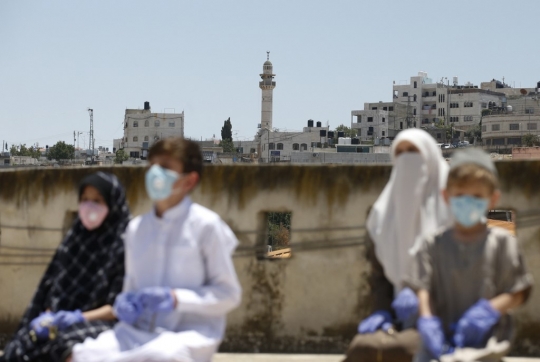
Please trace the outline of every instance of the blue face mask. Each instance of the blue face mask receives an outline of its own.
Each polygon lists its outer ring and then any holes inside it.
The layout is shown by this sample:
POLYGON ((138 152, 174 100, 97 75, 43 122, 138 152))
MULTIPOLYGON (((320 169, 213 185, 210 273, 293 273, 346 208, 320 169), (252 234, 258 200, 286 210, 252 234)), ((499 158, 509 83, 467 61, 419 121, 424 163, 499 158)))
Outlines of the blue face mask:
POLYGON ((483 223, 487 222, 485 216, 488 210, 489 204, 489 200, 466 195, 464 196, 454 197, 450 198, 450 207, 455 220, 464 227, 469 228, 481 222, 483 223))
POLYGON ((147 192, 150 199, 154 201, 158 201, 166 199, 172 194, 173 188, 174 183, 180 178, 180 174, 174 171, 166 169, 156 164, 151 167, 146 173, 145 182, 147 192))

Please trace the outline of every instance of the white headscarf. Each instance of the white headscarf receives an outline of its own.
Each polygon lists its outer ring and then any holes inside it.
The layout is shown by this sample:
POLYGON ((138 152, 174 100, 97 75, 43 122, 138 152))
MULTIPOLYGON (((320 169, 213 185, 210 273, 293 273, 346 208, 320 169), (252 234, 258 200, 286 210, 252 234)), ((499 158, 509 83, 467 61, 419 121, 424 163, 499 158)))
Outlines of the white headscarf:
POLYGON ((394 166, 389 181, 370 212, 367 222, 367 229, 375 245, 376 256, 384 268, 385 275, 394 286, 396 292, 400 290, 403 278, 408 273, 412 255, 420 245, 422 235, 432 233, 442 227, 450 225, 452 221, 449 211, 440 192, 445 188, 449 167, 434 139, 425 131, 418 129, 409 129, 399 133, 393 143, 391 150, 391 155, 394 166), (404 153, 397 157, 395 155, 396 146, 403 141, 408 141, 413 144, 419 149, 420 153, 404 153))

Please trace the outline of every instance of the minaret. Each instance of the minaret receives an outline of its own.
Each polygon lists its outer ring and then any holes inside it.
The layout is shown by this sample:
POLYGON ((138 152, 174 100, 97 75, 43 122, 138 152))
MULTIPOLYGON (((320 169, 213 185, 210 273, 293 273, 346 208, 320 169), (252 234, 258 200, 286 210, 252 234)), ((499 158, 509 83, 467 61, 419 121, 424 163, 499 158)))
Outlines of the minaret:
POLYGON ((272 117, 273 95, 273 90, 276 86, 276 82, 273 79, 275 75, 273 72, 273 68, 272 64, 269 60, 269 56, 270 52, 268 50, 267 55, 267 60, 263 66, 263 73, 260 75, 263 80, 258 83, 262 91, 262 97, 261 120, 261 129, 265 129, 272 130, 272 117))

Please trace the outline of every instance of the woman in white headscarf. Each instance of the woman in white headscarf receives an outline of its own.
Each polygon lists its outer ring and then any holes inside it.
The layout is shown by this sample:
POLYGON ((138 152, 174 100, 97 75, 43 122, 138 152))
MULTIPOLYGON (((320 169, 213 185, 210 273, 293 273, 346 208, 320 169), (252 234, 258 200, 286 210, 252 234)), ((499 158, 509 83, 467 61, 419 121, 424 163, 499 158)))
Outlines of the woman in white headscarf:
MULTIPOLYGON (((393 167, 390 179, 380 196, 371 209, 367 221, 367 230, 372 243, 368 243, 367 256, 372 265, 372 272, 370 276, 370 283, 372 290, 372 314, 360 323, 358 329, 360 334, 372 333, 381 329, 385 331, 413 327, 418 306, 416 295, 412 290, 402 287, 402 280, 408 272, 412 257, 423 235, 433 233, 438 229, 451 223, 450 214, 440 192, 445 188, 448 170, 448 165, 434 139, 425 131, 418 129, 409 129, 399 133, 393 143, 391 151, 393 167)), ((351 356, 355 341, 352 342, 346 361, 357 360, 351 356)))

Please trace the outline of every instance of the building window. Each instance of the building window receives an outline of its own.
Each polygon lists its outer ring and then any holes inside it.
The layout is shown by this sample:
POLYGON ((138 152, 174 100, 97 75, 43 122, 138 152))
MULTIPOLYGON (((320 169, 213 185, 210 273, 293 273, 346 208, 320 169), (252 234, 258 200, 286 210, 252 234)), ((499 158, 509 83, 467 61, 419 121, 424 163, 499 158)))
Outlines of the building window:
POLYGON ((374 110, 377 110, 377 107, 373 107, 370 109, 374 110))
POLYGON ((385 132, 383 129, 382 134, 382 136, 385 137, 385 132))
POLYGON ((525 108, 525 113, 528 114, 533 114, 534 112, 534 108, 527 108, 526 110, 525 108))
POLYGON ((368 136, 372 136, 373 134, 374 129, 373 127, 369 127, 368 130, 367 134, 368 136))
POLYGON ((300 145, 300 150, 302 151, 306 151, 307 149, 307 144, 304 143, 300 145))
POLYGON ((486 132, 486 127, 487 129, 486 125, 482 125, 482 132, 486 132))
POLYGON ((415 93, 413 96, 413 102, 416 102, 417 100, 417 96, 415 93))
POLYGON ((367 122, 373 122, 373 117, 368 117, 367 120, 367 122))
POLYGON ((507 138, 507 144, 510 145, 521 145, 521 139, 520 137, 516 137, 512 138, 508 137, 510 138, 507 138))
POLYGON ((169 127, 175 127, 175 122, 173 121, 169 121, 169 127))
POLYGON ((450 108, 459 108, 459 103, 457 103, 453 102, 455 103, 450 103, 450 108))
POLYGON ((139 158, 139 152, 135 152, 133 151, 131 152, 130 153, 130 157, 133 158, 139 158))
POLYGON ((283 144, 281 143, 277 143, 277 150, 283 150, 283 144))
POLYGON ((442 138, 442 134, 441 133, 437 133, 436 136, 437 139, 441 139, 442 138))
POLYGON ((416 115, 416 108, 414 108, 413 111, 413 115, 416 115))
POLYGON ((149 141, 149 136, 145 136, 144 139, 144 141, 149 141))
POLYGON ((357 120, 357 123, 361 123, 362 116, 361 115, 357 115, 359 116, 356 116, 357 120))
POLYGON ((415 88, 417 88, 417 83, 418 82, 414 81, 413 86, 415 88))
POLYGON ((492 141, 492 145, 498 145, 500 146, 505 145, 505 138, 493 138, 492 141))
POLYGON ((155 120, 154 125, 156 126, 154 127, 159 127, 160 125, 160 121, 159 120, 155 120))
POLYGON ((385 122, 385 118, 383 116, 382 120, 383 124, 385 122))
POLYGON ((400 122, 400 128, 402 131, 403 127, 403 122, 400 122))
POLYGON ((138 141, 138 137, 136 136, 133 137, 133 142, 137 142, 138 141))
POLYGON ((133 123, 133 127, 138 127, 138 121, 134 121, 133 123))
POLYGON ((473 102, 464 102, 464 108, 468 108, 473 107, 473 102))
POLYGON ((537 130, 537 123, 528 123, 527 125, 527 129, 530 130, 537 130))
POLYGON ((509 130, 519 130, 519 124, 509 124, 509 130))
POLYGON ((271 150, 274 150, 275 148, 275 144, 273 143, 269 143, 268 147, 270 151, 271 150))
POLYGON ((388 107, 383 107, 383 111, 387 111, 388 109, 388 107))
POLYGON ((436 91, 433 91, 432 94, 432 96, 436 96, 436 91))
POLYGON ((403 92, 403 97, 407 97, 408 96, 408 92, 403 92))
POLYGON ((486 102, 482 102, 481 104, 481 108, 485 108, 483 109, 487 108, 488 104, 486 102))
POLYGON ((464 116, 464 121, 471 122, 473 121, 473 116, 471 115, 467 116, 464 116))
POLYGON ((450 122, 459 122, 459 117, 450 117, 450 122))
POLYGON ((500 125, 498 124, 493 124, 492 127, 492 131, 499 131, 500 129, 500 125))
POLYGON ((149 121, 147 120, 145 120, 144 125, 145 127, 149 127, 149 121))
POLYGON ((392 107, 391 105, 389 108, 389 111, 393 111, 394 109, 393 105, 392 107))
POLYGON ((299 144, 295 143, 292 145, 292 149, 295 151, 298 151, 299 149, 299 144))

